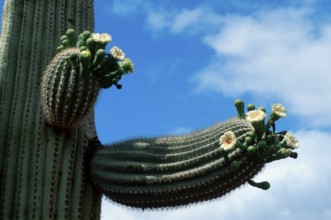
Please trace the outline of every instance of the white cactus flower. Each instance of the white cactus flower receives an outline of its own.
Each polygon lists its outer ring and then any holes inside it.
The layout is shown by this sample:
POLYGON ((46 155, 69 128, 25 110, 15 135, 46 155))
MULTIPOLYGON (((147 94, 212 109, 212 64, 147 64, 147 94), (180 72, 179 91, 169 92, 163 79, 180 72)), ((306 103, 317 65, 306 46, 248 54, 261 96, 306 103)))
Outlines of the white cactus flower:
POLYGON ((295 149, 299 147, 299 142, 294 135, 289 132, 287 132, 285 136, 285 139, 286 143, 290 148, 295 149))
POLYGON ((253 110, 246 113, 246 120, 252 123, 253 122, 258 122, 264 120, 266 116, 265 112, 261 110, 253 110))
POLYGON ((286 116, 286 111, 284 107, 280 104, 278 103, 276 103, 272 105, 272 112, 276 114, 278 117, 283 118, 286 116))
POLYGON ((235 132, 229 131, 226 132, 221 136, 219 141, 221 148, 222 148, 226 151, 228 151, 234 149, 234 148, 236 144, 236 137, 234 133, 235 132))
POLYGON ((125 54, 121 49, 116 46, 112 47, 110 50, 110 54, 116 59, 120 60, 124 60, 125 58, 125 54))
POLYGON ((112 37, 107 33, 101 33, 103 34, 97 33, 93 33, 92 35, 92 39, 99 43, 108 43, 112 41, 112 37))

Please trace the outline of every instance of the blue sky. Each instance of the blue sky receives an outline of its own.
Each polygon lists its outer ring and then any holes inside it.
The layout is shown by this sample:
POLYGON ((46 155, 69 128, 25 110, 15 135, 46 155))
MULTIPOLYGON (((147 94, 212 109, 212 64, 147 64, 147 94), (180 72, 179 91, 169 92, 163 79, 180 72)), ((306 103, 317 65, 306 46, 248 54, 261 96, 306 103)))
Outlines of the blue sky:
POLYGON ((241 220, 245 219, 264 220, 324 220, 331 219, 331 175, 331 149, 329 145, 331 141, 331 89, 331 5, 329 1, 317 0, 269 1, 264 0, 246 1, 239 0, 225 1, 213 0, 203 1, 182 0, 178 1, 115 0, 111 1, 95 0, 95 32, 106 32, 112 35, 113 41, 109 46, 119 46, 135 64, 135 73, 122 79, 123 89, 118 91, 114 88, 102 91, 96 106, 96 122, 98 133, 102 142, 107 143, 135 137, 180 134, 203 128, 237 115, 232 102, 237 98, 242 98, 245 102, 267 107, 276 102, 282 103, 288 111, 287 117, 278 123, 278 130, 286 129, 292 131, 300 141, 299 156, 297 160, 288 159, 268 165, 255 179, 259 181, 268 180, 271 184, 271 190, 263 191, 246 185, 224 197, 213 201, 177 209, 164 211, 141 211, 121 206, 107 200, 103 200, 102 219, 143 220, 199 220, 204 219, 241 220))

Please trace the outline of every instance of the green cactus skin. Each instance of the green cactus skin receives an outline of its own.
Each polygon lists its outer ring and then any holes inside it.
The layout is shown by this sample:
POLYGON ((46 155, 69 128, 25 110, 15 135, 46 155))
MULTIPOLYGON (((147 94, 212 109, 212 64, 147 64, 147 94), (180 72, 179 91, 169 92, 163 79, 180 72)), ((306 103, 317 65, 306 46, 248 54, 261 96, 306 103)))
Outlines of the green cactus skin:
POLYGON ((179 206, 220 197, 243 184, 259 172, 263 168, 263 163, 248 158, 244 156, 241 149, 237 148, 228 153, 220 148, 219 139, 226 131, 233 131, 238 140, 242 140, 253 128, 246 120, 233 119, 189 135, 157 138, 152 139, 144 138, 117 143, 97 151, 91 162, 91 172, 92 180, 99 190, 113 200, 128 206, 144 208, 155 208, 179 206), (233 164, 236 168, 233 171, 233 164))
POLYGON ((5 0, 3 11, 0 47, 0 175, 0 219, 100 219, 101 194, 95 189, 87 177, 85 155, 88 148, 89 140, 96 136, 92 110, 78 127, 60 134, 47 124, 41 111, 40 90, 40 82, 43 71, 56 52, 60 37, 68 28, 73 28, 78 32, 94 29, 93 0, 33 0, 29 1, 15 0, 5 0))
POLYGON ((89 112, 93 107, 100 89, 98 82, 90 72, 86 73, 83 73, 78 60, 79 52, 80 52, 78 48, 68 48, 58 53, 52 60, 45 70, 42 78, 41 89, 41 100, 43 112, 47 121, 52 126, 61 129, 70 129, 76 126, 89 112))

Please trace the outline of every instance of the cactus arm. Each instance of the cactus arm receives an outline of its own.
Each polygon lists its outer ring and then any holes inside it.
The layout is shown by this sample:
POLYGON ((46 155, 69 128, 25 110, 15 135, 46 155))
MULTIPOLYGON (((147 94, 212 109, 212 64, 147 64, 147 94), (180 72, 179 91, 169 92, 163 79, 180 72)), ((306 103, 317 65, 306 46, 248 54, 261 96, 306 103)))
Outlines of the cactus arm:
POLYGON ((297 153, 292 151, 300 145, 295 137, 286 131, 275 133, 276 127, 275 122, 279 119, 286 116, 285 108, 279 104, 273 104, 271 112, 265 124, 266 113, 264 109, 255 110, 255 106, 250 103, 245 114, 244 102, 238 99, 234 102, 238 113, 238 118, 227 121, 188 135, 153 138, 142 138, 122 142, 99 148, 97 147, 90 164, 90 170, 92 181, 98 190, 116 202, 129 206, 141 208, 154 208, 175 207, 208 200, 220 197, 246 183, 252 186, 267 190, 271 185, 266 181, 258 183, 251 179, 268 163, 289 157, 297 159, 297 153))
POLYGON ((242 150, 238 148, 230 152, 226 152, 220 147, 219 138, 227 131, 233 131, 238 139, 242 141, 247 134, 253 129, 250 123, 243 120, 233 119, 189 135, 148 139, 138 139, 114 144, 96 152, 91 163, 91 172, 92 180, 98 189, 114 201, 130 206, 142 208, 154 208, 179 206, 212 199, 220 197, 243 184, 262 169, 263 163, 251 159, 244 155, 242 150), (233 161, 240 164, 239 170, 233 169, 233 161))

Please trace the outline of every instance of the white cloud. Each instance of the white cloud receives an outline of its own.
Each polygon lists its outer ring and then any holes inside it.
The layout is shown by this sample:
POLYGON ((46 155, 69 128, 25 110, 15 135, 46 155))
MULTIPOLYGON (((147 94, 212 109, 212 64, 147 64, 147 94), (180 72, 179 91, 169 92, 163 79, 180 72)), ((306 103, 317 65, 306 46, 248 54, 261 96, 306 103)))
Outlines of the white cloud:
POLYGON ((154 32, 166 31, 167 32, 178 34, 185 32, 191 34, 197 34, 206 31, 213 31, 216 27, 220 25, 224 18, 213 11, 213 10, 207 7, 203 7, 190 10, 185 8, 180 10, 172 9, 168 9, 151 7, 147 10, 147 14, 146 25, 154 32))
POLYGON ((331 210, 329 206, 331 199, 329 195, 331 189, 330 180, 331 166, 330 162, 331 156, 331 148, 328 146, 331 141, 331 133, 321 132, 317 130, 301 131, 294 134, 300 141, 299 155, 298 159, 288 159, 274 162, 270 164, 254 179, 258 181, 268 180, 271 184, 271 188, 267 191, 260 190, 247 185, 231 193, 223 198, 213 201, 177 209, 165 211, 141 211, 120 206, 104 200, 103 205, 102 219, 145 220, 150 220, 154 219, 163 220, 169 219, 176 220, 201 220, 203 219, 216 220, 220 219, 227 220, 235 219, 240 220, 253 219, 286 220, 298 219, 305 220, 328 220, 331 216, 331 210))
POLYGON ((307 123, 313 126, 331 126, 331 119, 328 115, 331 104, 331 92, 329 88, 331 81, 331 64, 329 60, 331 56, 331 24, 326 24, 317 30, 315 26, 308 18, 306 10, 282 10, 263 12, 259 13, 254 16, 229 16, 224 20, 224 25, 217 34, 211 35, 206 34, 204 40, 207 45, 215 50, 216 55, 213 62, 194 77, 199 91, 212 91, 221 92, 230 96, 239 96, 245 93, 250 92, 262 98, 275 97, 283 101, 290 111, 304 117, 307 123), (319 36, 315 36, 317 31, 319 36))
POLYGON ((197 9, 193 10, 191 10, 183 9, 173 20, 171 30, 174 32, 180 32, 182 31, 189 26, 193 24, 198 22, 200 18, 204 16, 204 10, 200 8, 197 9))
POLYGON ((170 18, 173 16, 172 13, 168 12, 154 11, 149 11, 148 14, 146 22, 149 27, 155 30, 161 30, 167 28, 170 24, 170 18))
POLYGON ((193 10, 183 9, 174 16, 172 21, 169 25, 169 29, 174 33, 178 33, 183 32, 190 34, 197 34, 205 32, 214 32, 215 28, 221 25, 224 19, 221 15, 217 14, 214 10, 209 7, 199 7, 201 8, 191 9, 193 10))

